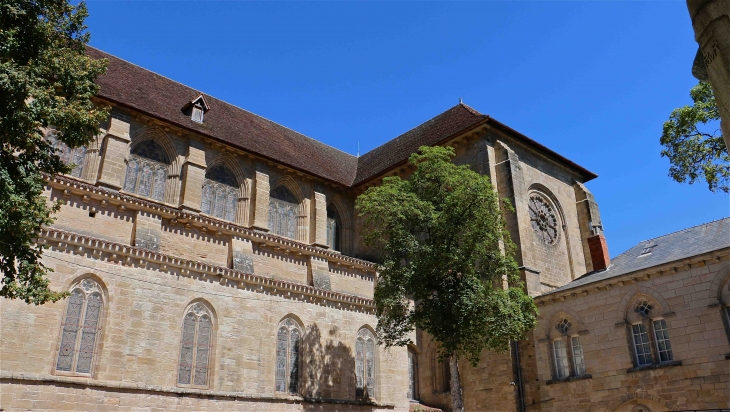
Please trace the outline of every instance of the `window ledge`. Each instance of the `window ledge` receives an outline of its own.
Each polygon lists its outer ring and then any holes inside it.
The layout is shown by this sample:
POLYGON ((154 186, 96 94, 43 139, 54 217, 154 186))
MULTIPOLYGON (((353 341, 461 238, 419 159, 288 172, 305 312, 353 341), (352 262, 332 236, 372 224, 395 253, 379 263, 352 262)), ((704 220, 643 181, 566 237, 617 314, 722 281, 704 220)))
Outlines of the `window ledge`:
POLYGON ((681 366, 683 361, 677 360, 672 361, 655 364, 646 365, 638 366, 627 369, 627 373, 637 372, 647 370, 652 370, 664 368, 668 367, 681 366))
POLYGON ((546 385, 558 384, 559 383, 569 382, 589 379, 593 379, 591 374, 582 374, 584 375, 576 376, 570 376, 566 378, 552 379, 546 382, 546 385))

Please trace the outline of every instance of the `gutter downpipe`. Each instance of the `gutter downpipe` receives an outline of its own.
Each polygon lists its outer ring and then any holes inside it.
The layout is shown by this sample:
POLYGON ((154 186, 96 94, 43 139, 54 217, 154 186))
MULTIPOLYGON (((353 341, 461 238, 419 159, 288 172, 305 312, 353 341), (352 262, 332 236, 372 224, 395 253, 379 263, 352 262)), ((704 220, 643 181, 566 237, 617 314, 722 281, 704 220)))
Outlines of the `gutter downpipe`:
POLYGON ((516 365, 517 385, 517 389, 519 393, 519 397, 518 412, 525 412, 524 396, 523 391, 523 383, 521 373, 521 365, 519 351, 518 341, 514 340, 516 341, 512 341, 513 345, 513 349, 515 354, 516 365))

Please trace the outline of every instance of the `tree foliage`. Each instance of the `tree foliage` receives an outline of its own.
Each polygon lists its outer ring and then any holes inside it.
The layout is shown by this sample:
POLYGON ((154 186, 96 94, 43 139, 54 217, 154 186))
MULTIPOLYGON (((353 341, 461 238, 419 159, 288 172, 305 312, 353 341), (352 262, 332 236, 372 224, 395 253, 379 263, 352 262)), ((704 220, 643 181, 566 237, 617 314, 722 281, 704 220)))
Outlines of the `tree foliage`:
POLYGON ((514 247, 505 228, 497 196, 488 178, 470 170, 468 166, 457 166, 450 162, 455 153, 451 147, 423 147, 408 159, 417 168, 407 181, 397 177, 386 177, 381 186, 371 187, 357 199, 356 207, 364 218, 365 227, 364 240, 367 245, 378 248, 382 255, 375 295, 379 339, 387 346, 401 346, 409 343, 408 333, 417 328, 428 332, 438 344, 441 359, 455 354, 466 357, 472 364, 476 364, 483 349, 508 350, 510 340, 520 339, 535 325, 537 312, 533 300, 523 291, 513 253, 514 247), (510 287, 503 287, 505 279, 510 287))
POLYGON ((721 191, 730 194, 730 157, 721 132, 707 127, 716 123, 720 118, 712 88, 709 83, 701 82, 690 90, 690 94, 694 104, 673 110, 668 121, 664 122, 662 135, 660 141, 664 148, 661 152, 661 156, 669 158, 670 163, 669 176, 679 183, 687 182, 692 184, 699 180, 706 181, 711 192, 721 191))
POLYGON ((49 269, 41 263, 42 247, 34 242, 42 226, 52 223, 51 212, 58 210, 58 204, 49 203, 42 194, 45 186, 43 174, 68 173, 72 167, 63 163, 56 152, 44 138, 43 130, 49 128, 58 129, 57 139, 72 147, 88 144, 108 115, 108 109, 95 107, 91 99, 99 91, 94 79, 106 70, 107 61, 93 60, 84 55, 89 38, 84 21, 88 11, 83 3, 73 7, 65 0, 0 0, 0 110, 0 263, 0 272, 3 276, 0 296, 21 299, 28 303, 40 304, 57 300, 63 296, 50 290, 46 274, 49 269))

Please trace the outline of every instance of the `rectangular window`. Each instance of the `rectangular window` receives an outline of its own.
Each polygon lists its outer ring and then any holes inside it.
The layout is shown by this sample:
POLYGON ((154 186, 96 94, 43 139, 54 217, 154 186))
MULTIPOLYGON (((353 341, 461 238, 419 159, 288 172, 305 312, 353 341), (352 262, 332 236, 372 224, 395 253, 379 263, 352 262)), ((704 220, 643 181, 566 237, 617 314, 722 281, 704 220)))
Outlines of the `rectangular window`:
POLYGON ((585 374, 585 368, 583 352, 581 344, 578 336, 572 336, 571 341, 572 350, 574 365, 574 371, 576 376, 580 376, 585 374))
POLYGON ((192 110, 192 120, 199 123, 203 123, 203 111, 200 107, 194 106, 192 110))
POLYGON ((561 339, 553 340, 553 351, 554 355, 555 365, 556 378, 563 378, 568 377, 569 373, 569 368, 566 347, 565 341, 561 339))
POLYGON ((652 359, 646 326, 640 323, 632 325, 632 332, 637 362, 637 366, 647 365, 652 363, 652 359))
POLYGON ((666 322, 664 319, 653 320, 653 326, 656 339, 657 351, 659 358, 660 362, 668 362, 673 360, 673 356, 668 334, 666 322))

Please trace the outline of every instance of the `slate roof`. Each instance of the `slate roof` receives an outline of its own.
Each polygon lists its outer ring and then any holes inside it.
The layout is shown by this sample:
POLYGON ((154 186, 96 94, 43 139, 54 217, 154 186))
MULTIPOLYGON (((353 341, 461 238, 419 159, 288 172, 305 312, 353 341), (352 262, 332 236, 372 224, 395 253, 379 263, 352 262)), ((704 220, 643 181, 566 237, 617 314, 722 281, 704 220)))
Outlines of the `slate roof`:
POLYGON ((105 58, 109 60, 108 72, 96 80, 100 86, 99 97, 123 107, 131 108, 183 128, 234 146, 249 152, 347 187, 359 185, 406 161, 408 157, 422 145, 435 145, 483 123, 489 123, 559 162, 567 165, 584 177, 584 181, 594 179, 596 175, 555 152, 486 115, 480 113, 465 104, 460 103, 426 122, 374 149, 359 158, 339 150, 271 121, 92 47, 87 46, 87 54, 94 59, 105 58), (202 124, 193 121, 180 110, 192 100, 202 94, 209 107, 202 124))
POLYGON ((611 265, 605 270, 590 272, 563 286, 547 293, 545 295, 563 291, 648 268, 730 247, 730 218, 724 218, 641 242, 611 260, 611 265))

